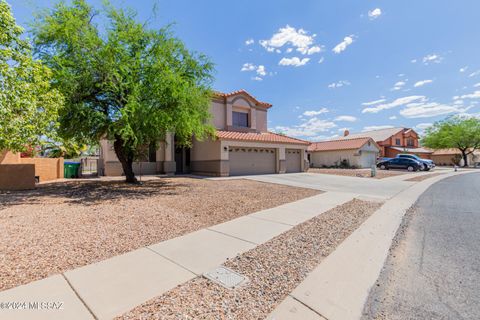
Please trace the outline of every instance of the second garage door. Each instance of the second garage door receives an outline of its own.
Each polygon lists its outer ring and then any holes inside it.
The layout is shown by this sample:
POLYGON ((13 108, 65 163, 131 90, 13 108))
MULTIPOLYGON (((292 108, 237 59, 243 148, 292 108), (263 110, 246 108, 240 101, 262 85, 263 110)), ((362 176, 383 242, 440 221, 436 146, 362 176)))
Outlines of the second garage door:
POLYGON ((230 175, 241 175, 264 174, 274 174, 276 166, 275 164, 276 160, 275 149, 259 148, 230 147, 229 152, 229 159, 230 175))
POLYGON ((286 171, 287 173, 300 172, 301 170, 301 154, 302 150, 298 149, 286 149, 286 171))

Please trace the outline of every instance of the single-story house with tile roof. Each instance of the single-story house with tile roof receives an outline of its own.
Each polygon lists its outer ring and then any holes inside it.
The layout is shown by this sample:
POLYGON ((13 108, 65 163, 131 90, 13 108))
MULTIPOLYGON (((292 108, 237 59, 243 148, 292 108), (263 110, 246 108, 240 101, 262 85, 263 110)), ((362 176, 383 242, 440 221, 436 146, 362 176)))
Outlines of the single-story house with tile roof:
POLYGON ((372 138, 368 137, 350 138, 346 138, 312 143, 308 148, 308 155, 311 168, 312 167, 336 166, 340 165, 343 161, 348 161, 349 166, 354 166, 360 168, 369 168, 376 164, 376 160, 380 151, 380 148, 372 138))
MULTIPOLYGON (((455 165, 455 161, 457 158, 461 167, 464 161, 461 153, 458 149, 454 148, 448 149, 440 149, 432 150, 433 152, 431 158, 435 163, 436 165, 445 166, 451 166, 455 165)), ((476 163, 480 162, 480 150, 477 150, 467 156, 468 165, 473 165, 476 163)))
MULTIPOLYGON (((204 141, 199 141, 192 137, 192 148, 176 146, 174 133, 167 135, 165 140, 160 142, 157 150, 150 150, 148 159, 141 159, 134 163, 134 173, 139 174, 155 174, 159 173, 172 174, 190 173, 203 175, 220 176, 301 172, 307 169, 306 152, 309 142, 270 132, 267 128, 267 117, 271 104, 260 101, 244 90, 229 93, 215 92, 211 103, 212 123, 217 130, 216 136, 204 141)), ((103 175, 110 176, 123 175, 123 170, 113 149, 113 142, 103 139, 100 143, 100 153, 99 170, 103 175)))
POLYGON ((433 151, 422 147, 419 144, 419 136, 412 128, 396 127, 394 128, 390 128, 368 131, 352 134, 347 130, 345 130, 343 139, 347 139, 365 137, 371 137, 380 147, 380 157, 385 157, 394 158, 397 154, 404 153, 415 154, 422 158, 429 158, 433 151))

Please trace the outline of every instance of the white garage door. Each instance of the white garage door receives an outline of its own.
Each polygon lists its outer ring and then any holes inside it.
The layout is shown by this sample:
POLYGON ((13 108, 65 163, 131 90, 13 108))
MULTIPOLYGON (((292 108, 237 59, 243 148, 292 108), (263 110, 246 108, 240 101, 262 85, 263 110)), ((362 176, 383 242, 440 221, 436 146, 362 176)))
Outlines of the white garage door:
POLYGON ((302 150, 298 149, 286 149, 286 172, 289 173, 296 172, 300 172, 301 170, 301 154, 302 150))
POLYGON ((275 168, 276 158, 275 149, 259 148, 235 147, 229 147, 229 159, 230 175, 240 175, 263 174, 272 174, 276 172, 275 168))
POLYGON ((362 154, 361 154, 359 163, 362 168, 372 168, 370 167, 376 164, 376 161, 377 153, 375 152, 362 151, 362 154))

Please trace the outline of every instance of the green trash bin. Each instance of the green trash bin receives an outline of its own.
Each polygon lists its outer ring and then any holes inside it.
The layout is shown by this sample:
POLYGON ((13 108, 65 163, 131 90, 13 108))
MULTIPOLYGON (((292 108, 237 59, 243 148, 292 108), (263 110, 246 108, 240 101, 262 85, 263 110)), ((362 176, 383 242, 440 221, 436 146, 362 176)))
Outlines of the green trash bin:
POLYGON ((79 177, 80 163, 78 162, 64 162, 64 178, 77 178, 79 177))

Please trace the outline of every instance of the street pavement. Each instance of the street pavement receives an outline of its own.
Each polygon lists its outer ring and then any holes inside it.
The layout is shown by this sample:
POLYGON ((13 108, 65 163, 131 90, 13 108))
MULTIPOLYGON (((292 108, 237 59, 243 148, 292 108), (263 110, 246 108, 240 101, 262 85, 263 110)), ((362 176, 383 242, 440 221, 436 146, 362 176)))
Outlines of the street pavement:
POLYGON ((363 319, 480 319, 480 173, 475 173, 447 178, 431 186, 419 199, 416 205, 407 214, 404 222, 398 233, 386 262, 385 267, 371 292, 364 309, 363 319))

